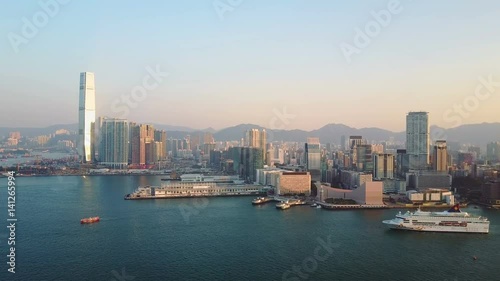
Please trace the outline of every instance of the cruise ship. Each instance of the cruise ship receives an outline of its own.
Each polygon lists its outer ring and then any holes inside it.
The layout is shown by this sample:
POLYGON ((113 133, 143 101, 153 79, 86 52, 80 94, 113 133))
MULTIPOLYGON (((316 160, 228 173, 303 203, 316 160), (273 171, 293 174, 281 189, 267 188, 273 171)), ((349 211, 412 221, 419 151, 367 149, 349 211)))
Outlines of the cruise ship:
POLYGON ((459 203, 447 211, 439 212, 424 212, 419 209, 413 213, 408 211, 404 214, 399 213, 393 220, 384 220, 383 223, 387 225, 392 229, 408 230, 413 231, 446 232, 477 233, 488 233, 490 223, 488 219, 484 217, 480 217, 472 216, 466 212, 460 210, 459 203))

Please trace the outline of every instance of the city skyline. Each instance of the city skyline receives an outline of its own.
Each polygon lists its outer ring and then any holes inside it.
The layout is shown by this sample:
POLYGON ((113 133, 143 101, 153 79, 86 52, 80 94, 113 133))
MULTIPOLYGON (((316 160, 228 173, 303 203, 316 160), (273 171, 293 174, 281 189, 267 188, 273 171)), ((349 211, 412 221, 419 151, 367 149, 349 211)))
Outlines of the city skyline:
POLYGON ((424 1, 402 0, 314 1, 218 0, 196 1, 156 0, 145 1, 41 0, 33 1, 5 1, 0 14, 0 32, 3 36, 0 91, 4 107, 0 111, 0 182, 4 187, 6 221, 0 236, 5 238, 4 267, 0 280, 366 280, 459 280, 494 280, 500 220, 500 72, 499 1, 424 1), (462 233, 479 236, 469 241, 462 233))
MULTIPOLYGON (((499 2, 488 1, 488 9, 471 2, 439 2, 430 9, 423 3, 400 1, 400 12, 391 15, 391 22, 382 28, 348 63, 341 47, 342 43, 352 45, 358 29, 362 30, 387 8, 387 1, 369 1, 363 5, 319 1, 312 5, 305 3, 280 3, 246 2, 226 13, 222 20, 211 3, 188 3, 158 2, 155 8, 138 5, 72 1, 62 5, 48 23, 14 51, 10 41, 0 47, 1 53, 10 54, 4 61, 7 71, 0 72, 5 78, 0 90, 9 94, 12 103, 24 105, 0 112, 0 120, 11 120, 8 116, 16 115, 13 121, 1 121, 0 126, 27 127, 40 127, 67 122, 76 123, 78 116, 70 109, 77 99, 75 95, 76 73, 86 70, 96 73, 98 115, 131 120, 142 123, 172 124, 200 129, 211 127, 217 129, 243 123, 254 123, 267 128, 299 129, 310 130, 329 123, 340 123, 355 127, 381 127, 394 131, 403 131, 405 122, 393 116, 402 116, 411 110, 432 112, 433 124, 446 128, 485 122, 500 122, 500 116, 492 113, 500 100, 498 67, 500 59, 496 54, 500 41, 494 36, 499 2), (136 87, 148 90, 130 106, 124 108, 123 96, 129 97, 136 87), (278 116, 295 116, 282 123, 278 116), (34 115, 38 106, 45 109, 44 113, 34 115), (171 20, 181 20, 182 24, 171 25, 171 20), (69 50, 67 42, 79 48, 69 50), (145 17, 152 18, 151 22, 139 21, 145 17), (21 66, 30 61, 29 70, 21 66), (157 36, 158 28, 166 36, 157 36), (81 15, 91 15, 85 20, 81 20, 81 15), (47 64, 55 68, 46 72, 47 64)), ((37 11, 44 10, 36 3, 16 3, 7 3, 9 12, 2 17, 2 33, 7 34, 22 34, 23 16, 29 21, 37 11)))

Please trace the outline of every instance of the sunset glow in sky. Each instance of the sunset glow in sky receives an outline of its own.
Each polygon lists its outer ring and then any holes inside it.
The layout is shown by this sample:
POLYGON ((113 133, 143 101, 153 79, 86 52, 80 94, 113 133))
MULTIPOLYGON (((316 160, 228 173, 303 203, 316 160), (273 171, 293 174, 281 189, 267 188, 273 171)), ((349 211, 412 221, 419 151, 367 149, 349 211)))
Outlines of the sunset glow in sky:
POLYGON ((41 127, 55 124, 78 123, 78 108, 79 74, 84 71, 94 72, 96 81, 97 116, 121 117, 120 107, 126 106, 128 120, 192 127, 199 129, 210 127, 218 129, 243 123, 251 123, 270 128, 279 111, 295 116, 279 124, 282 129, 315 129, 329 123, 341 123, 355 127, 378 127, 396 131, 405 130, 405 114, 410 111, 429 111, 431 124, 448 128, 463 124, 500 121, 498 106, 500 102, 500 1, 493 1, 309 1, 213 1, 70 1, 66 4, 57 4, 45 24, 28 36, 22 35, 27 21, 33 23, 35 14, 46 11, 35 1, 7 1, 0 13, 1 54, 0 85, 3 106, 0 112, 0 127, 41 127), (151 75, 151 68, 168 74, 160 79, 130 106, 124 100, 151 75), (358 51, 347 58, 342 47, 352 45, 358 51), (356 46, 360 30, 369 39, 356 46), (388 15, 382 11, 388 11, 390 17, 378 22, 375 15, 388 15), (394 14, 387 9, 391 5, 400 11, 394 14))

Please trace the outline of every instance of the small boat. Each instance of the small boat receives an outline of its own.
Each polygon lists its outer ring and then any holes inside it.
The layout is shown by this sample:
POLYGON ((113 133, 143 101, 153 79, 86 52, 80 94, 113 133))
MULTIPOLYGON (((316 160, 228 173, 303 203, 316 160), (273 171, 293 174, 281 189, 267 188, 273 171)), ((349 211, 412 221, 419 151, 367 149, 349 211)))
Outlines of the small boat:
POLYGON ((253 200, 252 199, 252 203, 253 205, 257 205, 263 203, 265 203, 266 202, 264 197, 259 197, 257 198, 253 200))
POLYGON ((316 203, 314 203, 309 206, 311 207, 316 207, 319 205, 316 203))
POLYGON ((321 209, 323 207, 321 205, 317 205, 316 207, 317 209, 321 209))
POLYGON ((287 202, 281 202, 276 205, 277 210, 278 209, 282 209, 283 210, 287 209, 291 207, 289 203, 288 204, 288 200, 287 202))
POLYGON ((88 224, 98 222, 100 221, 100 218, 98 217, 90 217, 88 218, 84 218, 80 220, 81 224, 88 224))

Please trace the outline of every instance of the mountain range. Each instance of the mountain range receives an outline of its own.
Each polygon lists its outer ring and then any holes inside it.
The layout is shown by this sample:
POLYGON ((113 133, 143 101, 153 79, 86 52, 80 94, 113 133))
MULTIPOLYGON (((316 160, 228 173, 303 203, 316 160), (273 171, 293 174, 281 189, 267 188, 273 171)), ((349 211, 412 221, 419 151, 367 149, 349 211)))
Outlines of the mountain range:
MULTIPOLYGON (((215 140, 239 140, 244 136, 244 132, 249 129, 266 129, 268 141, 288 141, 305 142, 308 137, 318 137, 322 143, 340 143, 341 136, 359 135, 368 140, 377 142, 392 139, 396 142, 405 142, 405 132, 394 132, 379 128, 363 128, 359 129, 347 126, 343 124, 336 124, 332 123, 315 130, 310 131, 300 130, 273 130, 252 124, 241 124, 215 131, 212 127, 202 130, 196 130, 192 128, 159 124, 152 124, 156 129, 167 130, 167 138, 182 138, 188 135, 193 135, 206 132, 213 133, 215 140)), ((485 147, 487 143, 500 140, 500 123, 486 123, 462 125, 454 128, 446 129, 435 126, 431 126, 431 138, 435 140, 438 139, 445 139, 451 142, 458 142, 464 144, 470 144, 485 147)), ((16 128, 0 127, 0 136, 7 136, 10 131, 20 131, 22 136, 33 137, 39 135, 45 135, 54 133, 57 129, 64 129, 75 132, 78 128, 78 124, 60 124, 42 128, 16 128)))

